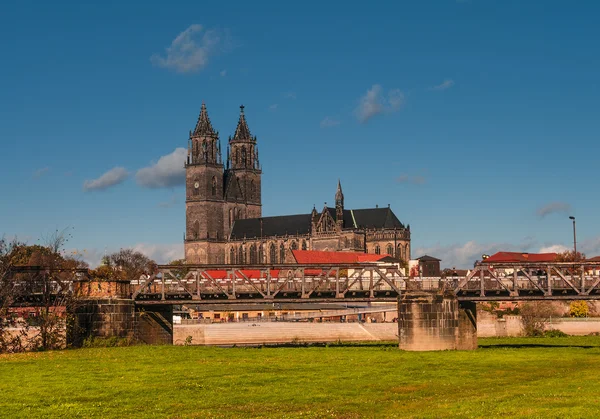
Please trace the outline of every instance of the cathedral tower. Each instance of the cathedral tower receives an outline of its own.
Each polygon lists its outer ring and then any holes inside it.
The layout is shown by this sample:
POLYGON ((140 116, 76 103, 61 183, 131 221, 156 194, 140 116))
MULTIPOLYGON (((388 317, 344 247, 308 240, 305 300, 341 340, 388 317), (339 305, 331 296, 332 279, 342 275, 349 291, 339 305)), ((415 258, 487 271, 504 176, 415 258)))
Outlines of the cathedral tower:
POLYGON ((195 129, 189 133, 188 152, 187 160, 185 164, 186 174, 186 217, 185 256, 188 263, 224 263, 224 256, 216 249, 225 246, 218 243, 224 243, 226 238, 223 226, 224 187, 223 182, 224 171, 221 155, 221 149, 218 134, 213 128, 207 113, 206 107, 203 102, 195 129))
POLYGON ((224 200, 226 201, 224 217, 224 233, 228 236, 235 220, 261 217, 262 213, 261 190, 261 168, 259 162, 257 142, 256 137, 252 137, 245 118, 244 109, 242 104, 238 123, 233 138, 229 137, 227 164, 224 177, 225 185, 224 200))

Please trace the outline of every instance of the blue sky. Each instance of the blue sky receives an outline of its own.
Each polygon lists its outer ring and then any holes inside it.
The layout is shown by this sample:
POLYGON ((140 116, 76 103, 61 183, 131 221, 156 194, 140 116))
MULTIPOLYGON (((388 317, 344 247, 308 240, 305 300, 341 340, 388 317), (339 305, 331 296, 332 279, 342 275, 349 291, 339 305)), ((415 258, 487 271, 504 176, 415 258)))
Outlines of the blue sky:
POLYGON ((185 222, 184 191, 178 162, 203 100, 224 147, 235 129, 240 104, 244 104, 250 129, 257 136, 263 171, 263 215, 303 213, 333 202, 338 177, 342 181, 347 207, 356 208, 390 205, 402 222, 411 224, 414 257, 426 252, 443 259, 443 266, 469 266, 475 258, 500 249, 535 251, 572 247, 572 227, 568 215, 577 216, 579 247, 592 256, 600 253, 599 197, 595 194, 598 177, 599 92, 600 56, 598 52, 600 3, 595 2, 446 0, 423 2, 237 2, 146 2, 142 8, 137 2, 37 2, 24 0, 0 5, 0 102, 1 178, 0 233, 33 241, 58 228, 73 228, 71 247, 85 252, 85 258, 94 265, 105 248, 136 247, 162 262, 181 255, 185 222))

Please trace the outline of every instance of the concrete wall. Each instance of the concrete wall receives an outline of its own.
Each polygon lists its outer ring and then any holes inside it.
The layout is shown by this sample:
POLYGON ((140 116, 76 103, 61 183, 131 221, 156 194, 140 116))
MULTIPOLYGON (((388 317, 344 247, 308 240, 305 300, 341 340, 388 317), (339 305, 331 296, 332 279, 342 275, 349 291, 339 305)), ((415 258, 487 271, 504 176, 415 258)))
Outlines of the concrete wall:
POLYGON ((183 325, 175 325, 174 330, 173 344, 182 345, 188 336, 192 336, 192 344, 199 345, 249 345, 276 344, 294 342, 326 342, 391 341, 397 341, 397 323, 319 323, 297 322, 258 322, 254 323, 234 323, 183 325))
MULTIPOLYGON (((521 316, 514 315, 504 316, 501 320, 485 312, 478 312, 478 337, 491 337, 520 336, 523 334, 521 316)), ((564 318, 557 318, 550 321, 547 326, 548 329, 557 329, 569 335, 588 335, 592 333, 600 333, 600 318, 588 318, 582 319, 564 318)))

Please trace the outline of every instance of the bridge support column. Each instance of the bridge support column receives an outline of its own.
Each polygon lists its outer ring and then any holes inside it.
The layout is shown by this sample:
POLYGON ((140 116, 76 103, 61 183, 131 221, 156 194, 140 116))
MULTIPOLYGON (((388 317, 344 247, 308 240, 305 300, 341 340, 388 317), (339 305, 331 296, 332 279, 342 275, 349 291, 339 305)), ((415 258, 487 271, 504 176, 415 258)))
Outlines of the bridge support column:
POLYGON ((136 337, 138 340, 148 344, 165 344, 169 345, 173 344, 173 305, 151 305, 143 307, 136 306, 136 337))
POLYGON ((70 311, 70 319, 67 330, 67 345, 74 347, 78 347, 82 346, 85 340, 91 338, 108 338, 112 337, 129 338, 134 339, 136 322, 134 310, 134 301, 129 299, 109 298, 87 298, 79 301, 70 311))
POLYGON ((460 304, 455 295, 451 293, 429 292, 409 292, 399 298, 398 307, 399 349, 417 351, 446 350, 472 350, 477 348, 476 310, 475 303, 469 302, 460 304))

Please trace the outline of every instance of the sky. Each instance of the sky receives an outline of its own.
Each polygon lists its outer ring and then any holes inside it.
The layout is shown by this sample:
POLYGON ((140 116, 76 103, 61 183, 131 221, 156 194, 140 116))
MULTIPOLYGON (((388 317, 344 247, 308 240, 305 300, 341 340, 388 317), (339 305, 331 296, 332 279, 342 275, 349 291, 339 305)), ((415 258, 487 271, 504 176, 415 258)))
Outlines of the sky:
POLYGON ((347 209, 390 205, 401 221, 412 226, 412 257, 428 254, 441 258, 443 267, 468 267, 483 254, 500 250, 536 252, 570 249, 573 244, 573 226, 568 216, 576 216, 578 249, 590 256, 600 255, 600 197, 597 193, 600 116, 599 2, 450 0, 382 2, 197 2, 97 2, 20 0, 0 3, 0 234, 36 243, 56 230, 68 229, 72 237, 67 247, 95 266, 104 253, 132 246, 162 263, 183 256, 185 202, 183 162, 189 129, 193 129, 203 101, 225 151, 227 138, 234 132, 242 103, 252 135, 257 135, 263 174, 263 216, 308 213, 314 207, 333 206, 337 182, 341 179, 347 209))

